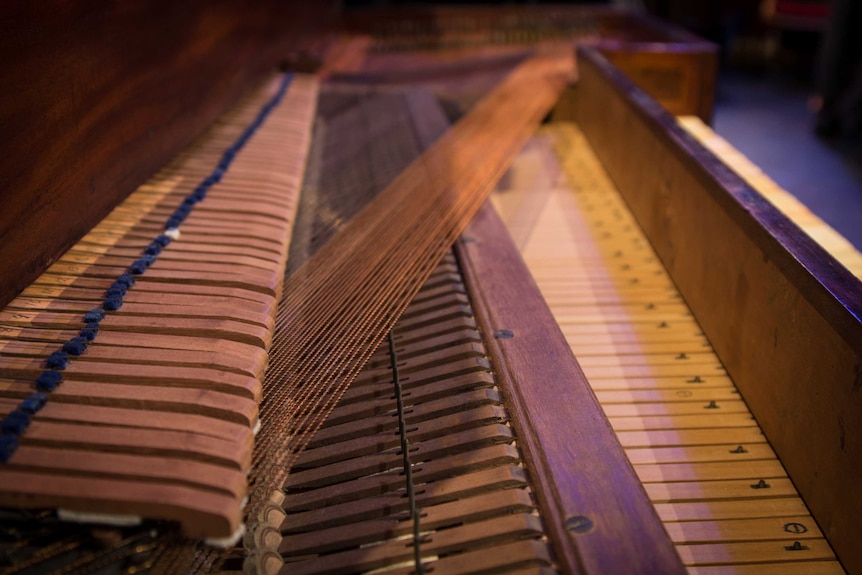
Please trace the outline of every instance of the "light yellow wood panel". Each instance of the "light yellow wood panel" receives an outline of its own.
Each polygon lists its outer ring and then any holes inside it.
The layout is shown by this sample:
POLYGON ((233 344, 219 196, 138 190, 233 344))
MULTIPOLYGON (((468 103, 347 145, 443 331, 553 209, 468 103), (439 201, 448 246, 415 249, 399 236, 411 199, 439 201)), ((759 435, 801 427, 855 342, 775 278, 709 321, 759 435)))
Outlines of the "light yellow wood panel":
POLYGON ((776 459, 768 460, 750 460, 740 464, 740 460, 734 460, 722 462, 714 462, 696 463, 692 462, 678 463, 635 465, 636 472, 643 483, 689 481, 711 481, 735 479, 754 479, 756 484, 759 479, 769 477, 785 477, 786 473, 776 459))
POLYGON ((618 431, 617 435, 623 446, 627 448, 636 447, 700 446, 732 444, 743 445, 754 443, 765 443, 766 439, 758 428, 755 426, 746 428, 732 428, 721 430, 720 434, 713 429, 694 429, 639 431, 618 431))
POLYGON ((799 226, 857 277, 862 277, 862 253, 855 249, 851 243, 813 213, 800 201, 773 181, 745 156, 695 116, 678 117, 679 124, 726 163, 769 201, 799 226))
POLYGON ((739 411, 744 409, 747 413, 747 407, 740 400, 740 396, 728 380, 717 389, 715 385, 707 387, 703 384, 684 384, 689 389, 683 390, 634 390, 596 391, 597 396, 605 407, 608 414, 625 415, 613 409, 640 409, 641 404, 654 405, 652 402, 670 412, 676 412, 675 403, 681 403, 685 405, 679 409, 690 409, 689 404, 693 404, 703 409, 708 407, 710 402, 715 401, 720 408, 729 408, 730 402, 735 402, 732 409, 739 411), (623 406, 618 408, 616 404, 623 406))
POLYGON ((776 478, 762 478, 766 484, 760 484, 760 479, 756 480, 747 479, 735 480, 697 481, 662 483, 649 483, 644 486, 651 499, 657 503, 680 501, 716 500, 727 499, 750 499, 795 496, 796 491, 789 479, 782 477, 776 478))
POLYGON ((678 543, 708 543, 718 541, 730 541, 785 540, 789 537, 798 540, 822 538, 822 534, 809 515, 797 516, 762 518, 738 520, 684 522, 666 522, 665 527, 673 540, 678 543))
POLYGON ((685 447, 651 448, 637 448, 627 450, 627 455, 633 464, 682 463, 714 462, 721 461, 746 461, 762 459, 769 460, 775 460, 775 454, 767 443, 748 445, 734 445, 730 444, 722 445, 685 447))
POLYGON ((656 509, 663 521, 681 521, 722 520, 805 516, 809 515, 807 509, 798 496, 761 499, 748 499, 654 503, 656 509))
POLYGON ((812 560, 803 562, 760 563, 747 565, 697 566, 688 567, 690 575, 842 575, 846 573, 837 561, 812 560))
POLYGON ((724 401, 717 399, 714 394, 699 389, 698 397, 692 400, 671 402, 649 403, 610 401, 607 395, 601 395, 604 411, 610 417, 633 417, 666 415, 670 416, 689 415, 705 416, 705 410, 720 410, 721 414, 736 413, 748 414, 748 409, 744 402, 729 391, 724 401), (702 401, 700 397, 709 398, 702 401))
POLYGON ((713 375, 727 375, 722 365, 717 363, 702 364, 629 366, 625 365, 607 366, 584 366, 584 371, 588 379, 599 378, 646 378, 700 375, 704 376, 713 375))
MULTIPOLYGON (((663 520, 674 522, 677 542, 711 543, 707 545, 685 545, 689 565, 719 558, 723 549, 728 560, 748 562, 760 552, 759 562, 779 561, 770 547, 741 542, 746 531, 753 542, 774 538, 766 532, 786 518, 814 523, 806 508, 705 338, 611 183, 576 128, 550 126, 531 142, 530 163, 515 162, 504 199, 495 198, 536 280, 653 501, 663 520), (544 164, 556 175, 551 179, 536 171, 544 164), (554 167, 554 145, 562 167, 554 167), (754 523, 722 523, 731 520, 748 520, 754 523), (717 533, 711 540, 706 534, 710 528, 717 533)), ((827 557, 817 550, 792 556, 802 560, 827 557)))
POLYGON ((641 366, 661 366, 670 365, 674 366, 703 365, 713 365, 719 361, 713 353, 701 351, 703 346, 693 346, 697 351, 685 351, 679 349, 670 353, 610 355, 606 354, 596 355, 579 353, 578 358, 582 367, 622 366, 626 365, 641 366))
MULTIPOLYGON (((674 395, 678 398, 684 400, 690 398, 695 391, 699 389, 734 387, 730 379, 724 375, 710 375, 704 374, 687 375, 676 377, 663 377, 624 379, 620 378, 596 379, 590 382, 595 391, 604 390, 615 390, 637 392, 647 391, 651 390, 670 395, 674 395)), ((577 346, 572 346, 572 350, 577 350, 577 346)), ((633 398, 640 397, 634 394, 633 398)))
POLYGON ((708 345, 705 339, 697 336, 691 337, 680 336, 677 341, 672 341, 641 343, 630 343, 606 341, 595 341, 591 342, 586 337, 579 341, 572 337, 568 341, 578 341, 578 358, 599 355, 613 355, 617 356, 628 355, 637 355, 669 353, 676 355, 682 352, 698 352, 708 345))
POLYGON ((789 561, 834 559, 834 554, 826 541, 822 539, 816 540, 806 540, 802 545, 802 549, 796 550, 787 550, 797 540, 790 538, 784 541, 735 543, 692 545, 679 545, 677 549, 685 565, 702 564, 712 565, 719 564, 759 563, 766 561, 789 561))
POLYGON ((650 430, 678 430, 707 429, 716 430, 726 428, 740 429, 749 427, 757 429, 757 424, 748 413, 718 413, 718 410, 711 410, 705 415, 701 414, 695 415, 661 416, 620 417, 609 417, 610 422, 615 431, 650 430))

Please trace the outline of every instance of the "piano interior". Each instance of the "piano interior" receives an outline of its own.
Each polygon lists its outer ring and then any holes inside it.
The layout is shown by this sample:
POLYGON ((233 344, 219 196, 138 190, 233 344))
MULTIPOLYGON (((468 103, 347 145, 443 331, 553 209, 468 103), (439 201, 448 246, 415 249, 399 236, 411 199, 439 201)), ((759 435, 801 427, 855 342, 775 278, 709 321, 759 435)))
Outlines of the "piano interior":
POLYGON ((464 7, 338 13, 336 4, 156 2, 146 6, 93 7, 82 3, 11 8, 4 17, 0 78, 15 89, 0 97, 4 134, 0 171, 5 207, 0 219, 0 432, 0 573, 552 573, 833 574, 862 572, 862 492, 856 486, 862 474, 862 256, 709 130, 717 63, 714 45, 640 14, 600 6, 464 7))

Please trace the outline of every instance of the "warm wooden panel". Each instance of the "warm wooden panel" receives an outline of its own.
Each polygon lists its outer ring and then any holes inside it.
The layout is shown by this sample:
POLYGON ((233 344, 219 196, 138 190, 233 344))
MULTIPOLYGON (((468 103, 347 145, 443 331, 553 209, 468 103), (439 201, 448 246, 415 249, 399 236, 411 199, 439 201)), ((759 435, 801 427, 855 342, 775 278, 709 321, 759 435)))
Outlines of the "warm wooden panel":
POLYGON ((696 45, 676 44, 636 44, 602 45, 601 50, 614 65, 618 67, 670 112, 675 115, 694 114, 709 123, 712 117, 717 69, 717 48, 711 44, 702 42, 696 45))
MULTIPOLYGON (((626 447, 626 453, 657 507, 694 507, 697 516, 666 525, 677 545, 708 545, 713 557, 722 545, 735 556, 728 572, 744 563, 764 560, 759 548, 737 555, 738 543, 770 540, 791 548, 801 532, 823 544, 822 536, 730 380, 712 375, 725 371, 695 322, 681 314, 682 300, 577 125, 555 121, 541 129, 520 154, 493 199, 513 236, 522 239, 518 247, 556 318, 580 316, 578 320, 559 323, 611 423, 626 447), (779 496, 784 503, 769 523, 762 520, 766 501, 775 502, 779 496), (788 504, 794 501, 798 507, 792 515, 801 527, 785 530, 788 504), (640 373, 624 377, 607 377, 609 367, 640 373), (733 520, 727 516, 728 505, 733 505, 733 520)), ((811 554, 783 550, 788 573, 795 573, 811 554)), ((678 549, 690 570, 709 555, 678 549)))
POLYGON ((699 116, 703 121, 709 123, 712 117, 718 66, 718 47, 696 35, 652 17, 621 12, 610 12, 601 21, 599 49, 608 59, 674 115, 691 114, 699 116))
POLYGON ((499 384, 504 390, 521 446, 533 472, 536 492, 545 514, 545 526, 557 552, 562 570, 572 573, 684 573, 684 569, 622 449, 539 290, 495 210, 487 203, 464 232, 467 239, 457 247, 480 327, 486 335, 486 344, 496 365, 499 384))
POLYGON ((243 2, 236 0, 177 2, 158 0, 151 2, 71 2, 17 3, 6 5, 0 15, 0 167, 0 271, 0 307, 6 303, 122 199, 187 144, 255 82, 309 38, 318 23, 323 23, 335 2, 243 2))
POLYGON ((856 544, 862 524, 862 493, 855 484, 862 473, 862 286, 850 273, 677 125, 676 121, 595 52, 581 51, 579 61, 581 81, 575 92, 575 116, 691 308, 843 563, 850 572, 862 571, 862 550, 856 544))
POLYGON ((862 279, 862 253, 858 250, 844 237, 816 215, 792 194, 782 188, 750 160, 697 118, 692 116, 677 117, 681 126, 698 139, 698 141, 729 166, 764 197, 823 247, 853 274, 862 279))

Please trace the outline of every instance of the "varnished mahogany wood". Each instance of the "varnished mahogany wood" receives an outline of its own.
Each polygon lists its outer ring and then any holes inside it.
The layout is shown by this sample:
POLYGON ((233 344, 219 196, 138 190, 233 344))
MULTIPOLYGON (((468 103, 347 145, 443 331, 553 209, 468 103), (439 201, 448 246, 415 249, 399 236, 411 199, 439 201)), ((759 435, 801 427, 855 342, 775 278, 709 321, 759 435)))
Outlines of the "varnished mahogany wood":
POLYGON ((862 572, 862 550, 857 543, 862 524, 862 492, 856 487, 862 468, 862 283, 687 133, 669 115, 595 51, 579 51, 580 80, 571 110, 682 293, 842 562, 850 572, 862 572))
POLYGON ((498 381, 503 388, 520 444, 530 465, 547 530, 562 570, 568 573, 685 573, 684 567, 624 453, 557 324, 511 238, 493 208, 487 203, 470 224, 457 248, 478 321, 497 370, 498 381))
POLYGON ((718 66, 718 47, 694 34, 643 14, 634 14, 623 11, 609 11, 600 19, 599 41, 597 46, 606 57, 670 112, 677 115, 695 114, 708 124, 712 117, 718 66))
POLYGON ((0 191, 0 306, 4 305, 136 187, 184 147, 245 91, 308 41, 318 28, 325 26, 336 2, 243 2, 235 0, 177 2, 158 0, 151 2, 58 2, 8 4, 0 14, 0 191))

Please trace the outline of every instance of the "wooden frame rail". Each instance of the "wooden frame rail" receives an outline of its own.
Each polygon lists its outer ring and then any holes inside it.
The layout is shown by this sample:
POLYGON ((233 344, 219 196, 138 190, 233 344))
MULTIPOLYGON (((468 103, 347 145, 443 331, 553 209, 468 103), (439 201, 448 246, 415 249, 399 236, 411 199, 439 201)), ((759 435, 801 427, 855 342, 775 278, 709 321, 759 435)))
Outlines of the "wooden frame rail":
POLYGON ((685 570, 670 540, 552 314, 500 218, 487 202, 470 224, 456 249, 476 314, 516 429, 518 439, 533 472, 531 476, 560 568, 565 573, 683 574, 685 570))
POLYGON ((862 283, 748 185, 685 132, 671 117, 595 50, 581 49, 578 55, 580 78, 566 107, 579 124, 652 243, 846 569, 852 573, 862 572, 862 548, 857 544, 862 524, 862 491, 857 488, 862 472, 862 283))

